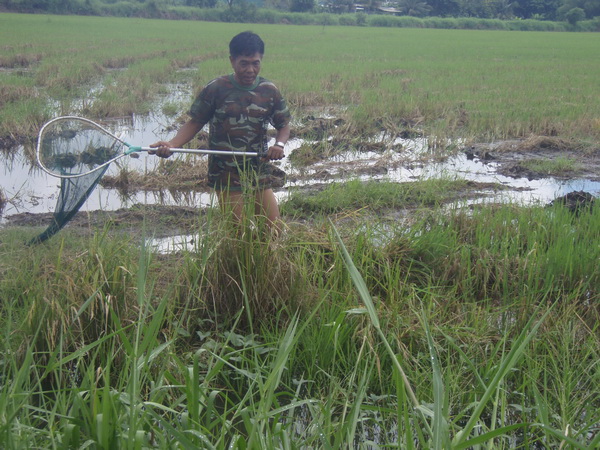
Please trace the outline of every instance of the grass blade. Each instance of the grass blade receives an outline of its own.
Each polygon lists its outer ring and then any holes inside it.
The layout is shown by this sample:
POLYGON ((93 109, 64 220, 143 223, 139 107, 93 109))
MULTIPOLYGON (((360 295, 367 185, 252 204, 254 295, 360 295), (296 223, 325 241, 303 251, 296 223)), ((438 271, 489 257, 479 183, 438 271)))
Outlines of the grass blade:
POLYGON ((477 404, 470 418, 465 426, 454 438, 453 446, 459 445, 466 442, 471 432, 475 427, 489 400, 496 391, 497 387, 508 373, 515 365, 524 352, 525 348, 534 336, 538 329, 552 309, 553 308, 549 308, 532 328, 532 325, 535 317, 534 313, 515 341, 509 353, 503 360, 494 377, 488 386, 482 397, 477 404))
POLYGON ((518 423, 493 430, 480 435, 460 444, 451 446, 453 450, 459 450, 473 447, 491 441, 496 438, 497 438, 514 431, 529 426, 529 423, 518 423))
MULTIPOLYGON (((355 265, 338 232, 333 222, 329 220, 333 231, 341 250, 346 265, 354 284, 357 289, 369 315, 371 321, 382 341, 385 347, 404 383, 408 394, 414 408, 418 411, 420 404, 398 359, 381 328, 380 323, 375 306, 365 282, 355 265)), ((426 428, 431 431, 429 424, 423 415, 421 415, 426 428)))
POLYGON ((433 429, 433 449, 450 448, 450 437, 448 431, 448 422, 446 417, 444 417, 445 391, 443 379, 439 365, 439 363, 428 321, 423 311, 422 320, 425 330, 428 344, 433 374, 433 390, 434 398, 433 421, 432 427, 433 429))

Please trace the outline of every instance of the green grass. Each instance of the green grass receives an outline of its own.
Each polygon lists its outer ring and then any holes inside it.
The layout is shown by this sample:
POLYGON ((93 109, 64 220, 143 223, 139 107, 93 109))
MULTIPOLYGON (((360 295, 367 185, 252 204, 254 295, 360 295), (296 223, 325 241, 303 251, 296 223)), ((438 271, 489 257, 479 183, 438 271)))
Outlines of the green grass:
MULTIPOLYGON (((597 91, 594 75, 599 69, 595 51, 599 45, 597 33, 564 33, 343 27, 260 25, 250 27, 263 36, 267 44, 263 73, 280 86, 296 112, 301 116, 303 108, 317 106, 338 106, 355 131, 374 129, 383 117, 388 123, 416 125, 430 135, 493 140, 535 134, 548 134, 592 140, 599 137, 600 106, 591 100, 597 91)), ((237 24, 116 18, 1 14, 0 19, 3 46, 0 50, 2 68, 25 70, 0 77, 0 89, 15 89, 22 77, 33 79, 38 90, 34 97, 43 103, 31 105, 29 112, 13 110, 4 117, 0 126, 2 136, 10 135, 16 123, 21 123, 17 136, 31 136, 50 115, 74 112, 75 101, 85 96, 91 87, 103 86, 98 97, 86 98, 85 114, 102 117, 145 113, 154 107, 163 83, 181 81, 191 84, 190 101, 194 91, 216 75, 228 72, 227 42, 241 27, 237 24), (60 110, 52 112, 42 105, 52 100, 59 103, 60 110), (177 71, 182 67, 198 68, 191 72, 177 71)), ((17 108, 21 102, 10 101, 6 108, 17 108)))
MULTIPOLYGON (((86 444, 101 448, 130 447, 300 447, 338 448, 375 440, 380 445, 468 448, 479 445, 495 448, 545 446, 552 447, 593 448, 598 442, 600 366, 598 362, 599 247, 589 244, 597 241, 598 208, 575 217, 562 207, 481 206, 472 210, 420 208, 410 226, 386 223, 384 240, 380 223, 372 220, 372 198, 358 196, 350 206, 360 212, 335 224, 319 220, 309 228, 292 223, 284 239, 264 241, 249 231, 232 238, 217 216, 209 216, 193 252, 155 256, 138 240, 106 229, 89 238, 72 236, 68 229, 43 246, 27 247, 23 244, 33 231, 2 230, 0 237, 0 276, 2 365, 0 440, 5 448, 51 446, 71 448, 86 444)), ((356 195, 355 182, 336 186, 345 196, 356 195)))
POLYGON ((449 202, 456 198, 466 186, 464 180, 454 180, 438 178, 407 183, 398 183, 387 181, 368 181, 364 182, 357 179, 349 181, 328 184, 325 188, 314 193, 307 193, 303 191, 293 192, 282 206, 282 213, 291 216, 320 216, 325 217, 330 214, 351 213, 356 210, 366 209, 369 213, 375 213, 407 206, 434 206, 449 202))
MULTIPOLYGON (((596 448, 600 443, 600 376, 598 335, 600 287, 598 234, 599 208, 574 216, 563 208, 482 205, 470 209, 442 207, 462 191, 463 181, 439 179, 408 184, 352 181, 333 184, 313 195, 293 193, 281 208, 291 225, 283 238, 272 242, 249 223, 234 235, 212 211, 198 219, 196 248, 178 254, 154 255, 141 241, 110 226, 87 238, 66 229, 43 246, 23 245, 36 231, 0 229, 0 445, 4 448, 269 448, 336 448, 376 444, 406 448, 534 448, 596 448), (413 210, 409 223, 377 218, 399 207, 413 210)), ((346 129, 369 135, 382 126, 417 127, 437 136, 476 137, 492 140, 539 133, 597 141, 600 107, 595 101, 598 36, 586 34, 253 25, 268 43, 263 74, 281 86, 299 117, 304 107, 334 107, 344 115, 346 129)), ((40 125, 51 116, 50 102, 63 113, 80 112, 101 117, 150 111, 167 83, 182 82, 198 86, 228 69, 226 43, 241 26, 197 22, 0 14, 0 63, 13 72, 0 74, 2 139, 9 141, 35 136, 40 125), (90 89, 98 93, 80 101, 90 89)))
POLYGON ((563 176, 571 172, 581 169, 581 165, 574 159, 566 157, 559 157, 552 160, 545 160, 531 159, 520 162, 520 165, 534 172, 550 176, 563 176))

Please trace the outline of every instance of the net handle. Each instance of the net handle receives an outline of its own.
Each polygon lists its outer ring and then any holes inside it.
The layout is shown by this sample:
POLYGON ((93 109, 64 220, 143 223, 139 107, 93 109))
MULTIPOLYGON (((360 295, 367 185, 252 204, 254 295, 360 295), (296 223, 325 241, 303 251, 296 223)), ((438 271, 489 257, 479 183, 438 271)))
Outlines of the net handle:
MULTIPOLYGON (((77 116, 61 116, 53 119, 44 124, 39 132, 36 150, 36 156, 38 164, 42 170, 52 176, 60 178, 78 178, 89 174, 109 165, 113 162, 124 156, 142 152, 156 151, 157 148, 137 146, 132 145, 126 142, 122 139, 92 120, 77 116), (41 145, 45 130, 57 121, 74 120, 86 123, 107 134, 127 148, 124 152, 112 159, 90 171, 79 174, 74 174, 64 175, 58 174, 46 168, 42 162, 41 153, 41 145)), ((226 150, 196 149, 170 148, 170 151, 174 153, 203 154, 210 154, 226 156, 240 156, 255 157, 264 156, 264 153, 226 150)))
MULTIPOLYGON (((44 130, 55 122, 69 120, 75 120, 87 123, 99 129, 124 145, 128 149, 123 153, 127 155, 140 152, 147 152, 153 150, 157 150, 156 148, 137 146, 130 144, 103 127, 99 124, 89 119, 77 116, 62 116, 51 120, 45 124, 39 131, 37 149, 39 155, 40 149, 41 139, 44 133, 44 130)), ((247 156, 254 157, 259 156, 259 152, 250 152, 225 150, 195 149, 171 148, 170 151, 177 153, 208 154, 242 156, 247 156)))
MULTIPOLYGON (((254 157, 262 155, 257 152, 234 151, 226 150, 198 149, 169 148, 170 151, 176 153, 204 154, 228 155, 233 156, 245 156, 254 157)), ((129 148, 125 151, 125 155, 142 152, 154 151, 158 150, 157 148, 147 147, 142 147, 130 145, 124 142, 124 145, 129 148)))

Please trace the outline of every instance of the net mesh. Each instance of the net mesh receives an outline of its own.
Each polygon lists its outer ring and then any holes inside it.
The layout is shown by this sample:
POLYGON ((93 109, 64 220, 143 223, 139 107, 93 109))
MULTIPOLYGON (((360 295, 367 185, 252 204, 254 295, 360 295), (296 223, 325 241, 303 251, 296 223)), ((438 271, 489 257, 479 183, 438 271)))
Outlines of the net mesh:
POLYGON ((58 176, 75 176, 95 170, 115 157, 121 149, 121 143, 113 136, 93 123, 74 118, 54 121, 44 128, 39 139, 38 157, 40 164, 50 172, 58 176))
POLYGON ((108 166, 97 171, 77 178, 65 178, 61 179, 61 186, 51 224, 39 235, 29 241, 28 245, 33 245, 41 243, 50 238, 61 230, 76 214, 92 192, 108 168, 108 166))
POLYGON ((109 166, 99 167, 115 157, 121 148, 121 144, 116 138, 100 128, 84 121, 67 119, 55 121, 43 130, 40 136, 38 154, 39 162, 47 169, 53 173, 64 176, 85 174, 74 178, 61 178, 61 185, 51 224, 40 234, 29 241, 29 245, 39 244, 50 238, 60 231, 77 213, 93 191, 109 166), (88 172, 95 169, 99 169, 92 172, 88 172))

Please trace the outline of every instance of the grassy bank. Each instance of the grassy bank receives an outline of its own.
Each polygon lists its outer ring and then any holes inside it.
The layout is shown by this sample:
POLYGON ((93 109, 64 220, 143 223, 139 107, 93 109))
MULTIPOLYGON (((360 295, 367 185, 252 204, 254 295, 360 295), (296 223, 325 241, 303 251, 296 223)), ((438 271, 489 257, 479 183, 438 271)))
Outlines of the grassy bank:
MULTIPOLYGON (((353 181, 330 184, 313 195, 292 193, 281 208, 290 227, 281 239, 269 240, 254 223, 233 234, 216 210, 199 213, 192 249, 173 254, 155 254, 144 241, 155 233, 150 223, 131 234, 131 224, 108 223, 91 235, 69 227, 42 246, 25 246, 36 230, 0 229, 0 445, 4 448, 337 448, 375 445, 408 448, 596 448, 600 443, 599 259, 598 207, 574 214, 561 206, 477 205, 448 208, 464 188, 460 180, 432 180, 403 184, 353 181)), ((348 137, 414 131, 430 136, 489 140, 544 134, 595 144, 600 136, 600 105, 595 102, 598 36, 594 34, 254 25, 268 43, 263 74, 277 83, 287 95, 298 121, 317 110, 344 119, 338 129, 348 137)), ((185 111, 195 87, 228 70, 226 42, 246 25, 87 17, 39 16, 0 14, 0 91, 0 135, 9 158, 12 144, 24 141, 28 151, 40 125, 55 114, 77 113, 96 119, 142 114, 157 108, 185 111), (175 84, 190 88, 190 98, 159 103, 175 84)), ((547 172, 575 168, 577 161, 562 159, 547 172)))
MULTIPOLYGON (((193 251, 156 256, 135 237, 126 237, 110 227, 91 237, 77 237, 67 231, 40 247, 23 246, 29 232, 1 231, 0 296, 2 300, 1 438, 4 448, 43 447, 74 448, 87 444, 98 448, 259 448, 337 448, 355 445, 397 445, 403 448, 469 448, 482 443, 492 448, 543 447, 595 448, 600 441, 598 310, 600 275, 598 268, 598 208, 575 215, 560 207, 483 206, 470 210, 420 209, 409 225, 370 219, 395 201, 367 185, 361 198, 340 208, 330 191, 307 203, 291 200, 295 217, 311 218, 311 227, 292 222, 285 238, 275 241, 258 239, 250 230, 233 239, 216 214, 198 220, 201 231, 193 251), (326 219, 335 210, 337 225, 326 219)), ((417 207, 432 189, 425 185, 421 195, 392 184, 387 188, 417 207)), ((350 184, 345 197, 357 192, 350 184)), ((336 186, 342 195, 347 186, 336 186)))
POLYGON ((416 126, 428 135, 494 140, 535 134, 556 135, 593 142, 600 136, 600 106, 591 100, 598 93, 595 75, 600 70, 596 56, 599 34, 420 29, 392 29, 328 26, 245 25, 202 22, 110 18, 1 14, 0 87, 3 102, 0 117, 0 136, 5 145, 34 137, 43 122, 58 114, 78 113, 93 118, 139 115, 159 108, 157 102, 174 83, 189 86, 190 96, 167 106, 185 113, 195 89, 215 76, 230 71, 227 59, 227 43, 233 34, 249 27, 263 35, 267 45, 263 74, 281 86, 300 120, 306 109, 325 108, 348 121, 347 129, 355 133, 373 133, 381 129, 394 130, 416 126))

